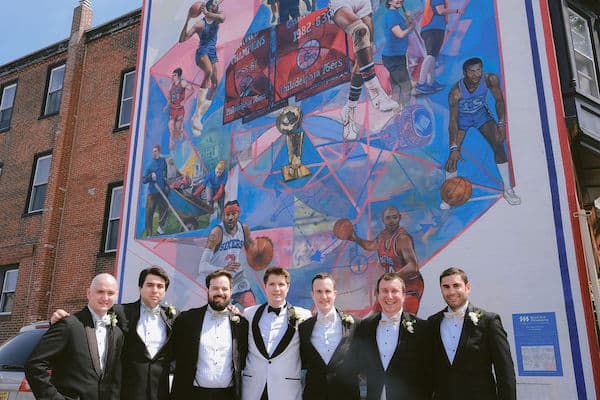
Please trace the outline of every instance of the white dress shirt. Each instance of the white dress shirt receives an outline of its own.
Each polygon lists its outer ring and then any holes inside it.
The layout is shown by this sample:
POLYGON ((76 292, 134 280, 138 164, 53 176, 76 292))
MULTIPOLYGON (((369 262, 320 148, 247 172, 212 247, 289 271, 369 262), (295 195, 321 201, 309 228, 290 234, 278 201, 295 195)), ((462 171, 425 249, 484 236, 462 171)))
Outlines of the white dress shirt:
POLYGON ((106 314, 102 317, 99 316, 88 306, 90 312, 94 323, 96 340, 98 349, 99 361, 101 370, 104 370, 105 364, 106 348, 107 330, 106 323, 108 322, 106 318, 106 314))
MULTIPOLYGON (((400 329, 400 325, 402 310, 399 311, 399 312, 391 317, 387 317, 383 312, 381 315, 381 319, 376 331, 376 338, 380 356, 384 369, 387 369, 394 353, 397 347, 400 329)), ((384 384, 381 397, 381 400, 386 400, 386 389, 384 384)))
POLYGON ((138 335, 144 343, 151 358, 154 358, 155 356, 165 343, 167 336, 166 325, 160 314, 160 306, 158 306, 154 309, 149 309, 141 300, 140 305, 140 318, 139 318, 136 330, 138 335))
POLYGON ((225 388, 230 387, 233 383, 233 349, 231 325, 229 318, 229 312, 225 310, 218 312, 212 309, 209 305, 205 314, 200 339, 198 351, 198 360, 194 385, 205 388, 225 388))
POLYGON ((331 359, 331 358, 342 338, 342 322, 335 308, 333 308, 326 314, 322 314, 319 310, 317 314, 317 320, 314 326, 311 338, 311 342, 327 365, 331 359))
MULTIPOLYGON (((464 322, 464 314, 467 308, 468 303, 467 301, 457 312, 459 314, 452 318, 448 318, 444 317, 440 325, 440 334, 446 353, 451 365, 455 357, 461 334, 464 322), (461 312, 463 316, 460 316, 461 312)), ((452 311, 448 306, 448 312, 452 311)))
POLYGON ((268 306, 264 310, 259 322, 260 332, 268 354, 271 356, 277 347, 277 346, 282 339, 288 327, 288 319, 287 304, 282 306, 279 315, 278 315, 273 312, 268 312, 268 306))

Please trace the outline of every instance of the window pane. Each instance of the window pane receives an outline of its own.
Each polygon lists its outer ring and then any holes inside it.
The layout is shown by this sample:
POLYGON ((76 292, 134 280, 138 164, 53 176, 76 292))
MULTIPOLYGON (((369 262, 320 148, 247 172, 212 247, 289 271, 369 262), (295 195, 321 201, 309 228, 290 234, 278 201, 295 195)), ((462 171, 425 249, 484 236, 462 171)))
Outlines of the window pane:
POLYGON ((47 184, 42 184, 44 185, 37 186, 33 188, 31 198, 31 203, 29 211, 31 212, 38 211, 42 210, 44 205, 46 190, 47 184))
POLYGON ((9 109, 3 109, 0 113, 0 129, 6 129, 10 127, 10 123, 12 114, 12 108, 7 108, 9 109))
POLYGON ((50 171, 51 161, 51 156, 47 156, 38 158, 37 163, 33 184, 35 186, 47 183, 50 171))
POLYGON ((0 312, 11 312, 13 304, 14 296, 14 292, 10 292, 12 293, 3 293, 1 298, 0 301, 0 312))
POLYGON ((51 75, 50 80, 48 92, 53 92, 62 89, 63 85, 65 66, 63 65, 61 66, 56 68, 51 71, 51 75))
POLYGON ((591 38, 588 21, 580 15, 569 8, 569 20, 571 41, 573 49, 575 66, 577 73, 577 89, 581 92, 595 97, 599 97, 599 91, 596 70, 596 64, 593 55, 591 38))
POLYGON ((0 110, 2 110, 9 109, 13 107, 16 89, 16 84, 14 84, 4 88, 2 95, 2 98, 0 104, 0 110))
POLYGON ((14 292, 16 288, 17 279, 18 275, 18 270, 16 269, 12 269, 14 270, 10 270, 6 271, 4 281, 3 288, 3 292, 14 292))
POLYGON ((120 218, 120 213, 122 197, 122 187, 112 189, 111 205, 109 219, 111 220, 120 218))
POLYGON ((119 127, 122 127, 130 124, 131 111, 132 103, 132 99, 127 99, 129 100, 124 100, 121 104, 121 111, 119 121, 119 127))
POLYGON ((60 109, 60 104, 62 92, 62 90, 58 90, 56 91, 48 94, 47 100, 46 104, 45 115, 51 114, 58 113, 60 109))
POLYGON ((108 222, 105 251, 109 251, 116 250, 117 244, 119 219, 108 222))
POLYGON ((135 72, 133 71, 124 75, 124 80, 122 97, 125 99, 128 99, 133 97, 134 84, 134 76, 135 72))

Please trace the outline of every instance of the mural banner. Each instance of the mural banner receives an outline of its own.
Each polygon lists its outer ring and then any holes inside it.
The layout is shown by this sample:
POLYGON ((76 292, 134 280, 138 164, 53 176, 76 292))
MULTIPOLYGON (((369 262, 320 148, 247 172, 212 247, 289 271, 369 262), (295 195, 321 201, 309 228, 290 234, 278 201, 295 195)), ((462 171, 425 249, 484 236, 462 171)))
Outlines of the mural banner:
POLYGON ((500 314, 509 335, 518 376, 519 399, 586 398, 594 393, 588 338, 581 296, 588 283, 580 284, 566 188, 572 184, 561 154, 566 145, 555 96, 559 91, 550 43, 544 42, 550 33, 544 2, 515 0, 280 0, 278 9, 262 0, 144 0, 135 108, 119 244, 118 271, 122 301, 136 300, 138 271, 154 263, 167 269, 173 278, 166 299, 183 310, 206 303, 205 275, 225 265, 234 271, 233 299, 241 308, 266 301, 262 276, 268 264, 288 268, 292 281, 288 299, 292 304, 312 308, 309 283, 316 272, 330 272, 336 277, 339 308, 364 316, 374 307, 374 283, 383 271, 400 271, 407 284, 406 309, 424 318, 442 308, 438 277, 442 269, 458 265, 470 275, 473 302, 500 314), (530 315, 553 316, 545 326, 549 337, 529 337, 535 330, 530 315), (444 16, 432 10, 440 3, 455 11, 444 16))

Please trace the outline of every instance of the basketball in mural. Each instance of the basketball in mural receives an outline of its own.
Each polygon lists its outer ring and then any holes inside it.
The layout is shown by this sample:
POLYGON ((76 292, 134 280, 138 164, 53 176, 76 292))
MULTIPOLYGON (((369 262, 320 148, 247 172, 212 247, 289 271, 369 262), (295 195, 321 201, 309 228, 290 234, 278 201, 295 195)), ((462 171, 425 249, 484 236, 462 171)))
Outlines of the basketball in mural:
POLYGON ((249 265, 255 270, 261 270, 267 267, 271 261, 273 257, 273 245, 271 240, 269 237, 261 236, 262 237, 257 237, 249 247, 247 251, 247 260, 249 265))
POLYGON ((189 16, 193 18, 195 18, 199 16, 201 12, 201 8, 204 3, 202 2, 195 2, 189 9, 189 16))
POLYGON ((354 233, 353 225, 349 219, 344 218, 336 221, 333 228, 333 232, 335 236, 339 239, 344 240, 349 240, 354 233))
POLYGON ((470 181, 463 177, 456 176, 448 179, 444 182, 440 190, 442 200, 451 206, 458 206, 463 204, 471 198, 472 186, 470 181))

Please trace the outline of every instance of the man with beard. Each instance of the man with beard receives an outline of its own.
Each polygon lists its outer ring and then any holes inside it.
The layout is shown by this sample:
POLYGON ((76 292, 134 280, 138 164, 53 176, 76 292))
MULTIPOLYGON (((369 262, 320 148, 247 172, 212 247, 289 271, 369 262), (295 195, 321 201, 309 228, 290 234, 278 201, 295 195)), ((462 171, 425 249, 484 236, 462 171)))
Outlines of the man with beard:
POLYGON ((238 221, 241 210, 237 200, 228 201, 225 205, 221 223, 211 229, 208 237, 206 247, 202 253, 199 265, 199 281, 207 274, 220 268, 224 268, 232 274, 233 280, 231 295, 234 303, 247 307, 256 303, 245 269, 247 264, 244 249, 248 249, 252 243, 249 226, 238 221))
POLYGON ((227 270, 217 270, 206 276, 206 286, 208 290, 208 304, 200 308, 191 309, 182 313, 175 322, 173 330, 174 350, 176 366, 171 397, 175 400, 186 400, 194 398, 200 398, 208 400, 232 400, 240 398, 241 384, 241 372, 244 366, 248 340, 248 322, 242 316, 230 313, 228 307, 231 298, 232 276, 227 270))
POLYGON ((414 243, 410 234, 403 228, 399 224, 401 217, 399 210, 393 206, 389 206, 384 209, 382 220, 385 227, 383 231, 378 234, 374 240, 368 240, 360 238, 353 232, 350 240, 356 242, 359 246, 368 251, 378 251, 379 263, 385 272, 398 272, 405 283, 406 290, 404 302, 404 310, 416 314, 418 310, 420 299, 422 295, 424 287, 423 279, 418 269, 418 263, 414 247, 414 243))

